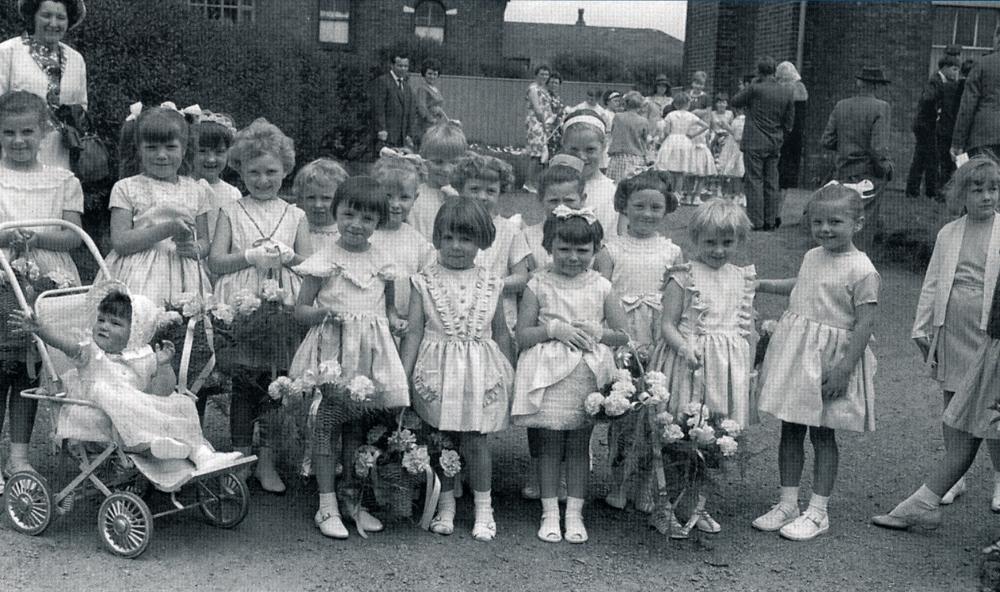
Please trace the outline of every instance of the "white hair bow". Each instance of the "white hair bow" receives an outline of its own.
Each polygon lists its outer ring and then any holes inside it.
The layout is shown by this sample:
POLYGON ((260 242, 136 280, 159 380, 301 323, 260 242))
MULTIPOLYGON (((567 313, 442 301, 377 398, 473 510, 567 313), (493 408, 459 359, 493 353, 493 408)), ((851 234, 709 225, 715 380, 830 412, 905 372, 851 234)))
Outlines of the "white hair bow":
POLYGON ((407 159, 415 161, 419 163, 423 163, 423 159, 419 154, 413 153, 407 153, 395 150, 389 147, 382 147, 378 156, 385 158, 386 157, 390 158, 394 157, 407 159))
POLYGON ((875 186, 870 179, 864 179, 857 183, 844 183, 834 180, 830 181, 826 186, 837 185, 850 189, 856 192, 864 199, 871 199, 874 195, 875 186))
MULTIPOLYGON (((180 113, 183 115, 191 115, 197 122, 202 117, 203 113, 199 105, 192 105, 181 110, 177 108, 176 104, 170 101, 165 101, 159 105, 159 107, 172 110, 180 113)), ((129 114, 125 121, 132 121, 138 118, 142 112, 144 107, 143 102, 137 102, 130 105, 129 110, 129 114)))
POLYGON ((570 208, 563 204, 561 204, 554 209, 552 213, 556 218, 563 219, 567 219, 573 217, 579 217, 584 219, 587 223, 591 225, 598 221, 598 219, 593 209, 586 207, 575 209, 570 208))

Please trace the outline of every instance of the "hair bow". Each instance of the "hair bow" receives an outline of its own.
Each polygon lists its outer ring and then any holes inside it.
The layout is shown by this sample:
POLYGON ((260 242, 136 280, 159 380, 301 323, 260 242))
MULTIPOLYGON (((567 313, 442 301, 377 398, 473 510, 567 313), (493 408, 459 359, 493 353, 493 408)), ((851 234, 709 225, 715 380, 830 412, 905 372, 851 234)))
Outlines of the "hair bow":
POLYGON ((234 121, 230 116, 221 113, 217 113, 210 111, 203 111, 198 120, 199 122, 214 123, 226 128, 229 132, 235 135, 237 131, 234 121))
POLYGON ((382 147, 379 154, 380 158, 402 158, 414 161, 420 163, 424 162, 422 157, 418 154, 401 152, 388 147, 382 147))
POLYGON ((598 221, 598 219, 593 209, 586 207, 575 209, 570 208, 563 204, 561 204, 554 209, 552 213, 556 218, 563 219, 568 219, 572 217, 579 217, 584 219, 587 223, 591 225, 598 221))
MULTIPOLYGON (((169 101, 164 101, 158 107, 172 110, 187 116, 192 116, 196 122, 202 117, 203 113, 199 105, 192 105, 187 107, 182 110, 177 108, 176 103, 169 101)), ((126 118, 126 121, 132 121, 138 118, 142 112, 144 107, 141 101, 130 105, 129 110, 129 114, 126 118)))
POLYGON ((857 192, 863 199, 870 199, 873 195, 875 187, 871 180, 867 179, 864 179, 856 183, 842 183, 836 180, 832 180, 825 186, 838 185, 857 192))

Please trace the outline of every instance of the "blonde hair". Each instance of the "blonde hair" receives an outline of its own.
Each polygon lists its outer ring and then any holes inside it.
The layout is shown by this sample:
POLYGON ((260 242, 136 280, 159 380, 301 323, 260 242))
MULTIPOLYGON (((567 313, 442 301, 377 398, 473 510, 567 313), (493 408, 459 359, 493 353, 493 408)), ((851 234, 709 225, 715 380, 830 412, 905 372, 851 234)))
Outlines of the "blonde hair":
POLYGON ((436 156, 440 156, 447 159, 456 159, 464 155, 468 148, 467 140, 460 124, 450 121, 446 121, 435 125, 427 129, 421 140, 420 155, 426 159, 436 156))
POLYGON ((633 110, 640 108, 645 103, 645 98, 637 91, 628 91, 623 98, 623 102, 626 109, 633 110))
POLYGON ((286 175, 293 171, 295 160, 294 141, 286 135, 276 126, 263 118, 258 118, 247 127, 237 132, 229 154, 230 163, 234 169, 239 170, 250 160, 266 155, 276 156, 281 162, 286 175))
POLYGON ((743 208, 730 199, 713 198, 704 202, 694 213, 689 223, 689 233, 693 242, 697 242, 699 237, 710 233, 723 234, 733 234, 740 243, 746 240, 751 230, 752 225, 743 208))
POLYGON ((427 178, 427 168, 420 157, 405 157, 393 155, 383 155, 375 163, 370 174, 383 186, 394 183, 401 184, 411 179, 415 180, 417 184, 422 183, 427 178))
POLYGON ((298 201, 303 199, 307 188, 316 186, 327 187, 335 191, 348 177, 346 170, 336 161, 326 158, 321 158, 312 161, 301 168, 295 176, 293 184, 293 193, 298 201))
POLYGON ((852 218, 856 221, 862 218, 863 214, 863 203, 861 194, 856 190, 846 187, 839 183, 830 183, 814 192, 810 197, 805 210, 805 216, 807 223, 811 223, 811 210, 814 205, 821 203, 828 204, 842 201, 846 202, 848 207, 851 212, 852 218))
POLYGON ((451 185, 455 190, 461 192, 466 182, 472 179, 480 179, 492 182, 499 181, 501 193, 508 193, 513 186, 515 179, 512 166, 501 159, 472 152, 469 152, 458 161, 450 178, 451 185))
POLYGON ((992 182, 1000 182, 1000 164, 986 156, 977 156, 972 158, 957 169, 951 180, 945 188, 946 200, 950 213, 960 215, 965 204, 966 195, 972 185, 982 185, 992 182))

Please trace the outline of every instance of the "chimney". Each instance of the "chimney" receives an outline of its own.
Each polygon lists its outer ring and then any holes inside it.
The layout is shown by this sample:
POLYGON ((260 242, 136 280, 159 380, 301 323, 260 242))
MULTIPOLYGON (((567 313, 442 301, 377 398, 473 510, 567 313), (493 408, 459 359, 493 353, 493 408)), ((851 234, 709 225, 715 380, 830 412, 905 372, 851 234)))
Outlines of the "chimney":
POLYGON ((576 25, 579 26, 586 26, 586 24, 584 18, 584 9, 579 7, 578 12, 578 20, 576 21, 576 25))

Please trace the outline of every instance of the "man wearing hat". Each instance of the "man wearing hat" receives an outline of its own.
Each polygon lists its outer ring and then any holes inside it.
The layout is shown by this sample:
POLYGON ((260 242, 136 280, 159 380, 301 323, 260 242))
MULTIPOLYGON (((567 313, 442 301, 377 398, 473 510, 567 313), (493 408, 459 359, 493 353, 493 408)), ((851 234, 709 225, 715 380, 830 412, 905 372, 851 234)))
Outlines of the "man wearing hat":
POLYGON ((995 51, 984 56, 973 66, 965 83, 951 144, 952 155, 956 157, 963 152, 967 152, 971 156, 983 153, 990 154, 995 158, 1000 156, 1000 21, 994 31, 993 46, 995 51))
POLYGON ((743 137, 741 141, 745 170, 744 184, 747 198, 747 213, 755 230, 770 230, 780 225, 780 198, 778 163, 784 135, 792 130, 794 122, 794 100, 792 88, 777 82, 775 77, 776 65, 773 58, 766 57, 757 62, 757 78, 735 95, 730 103, 733 107, 745 109, 746 123, 743 137))
POLYGON ((868 180, 874 185, 874 190, 869 194, 864 195, 864 227, 855 236, 855 246, 862 251, 870 251, 879 223, 880 198, 885 186, 892 177, 894 168, 889 149, 890 144, 891 110, 889 104, 875 96, 878 88, 891 82, 884 76, 881 68, 864 66, 856 77, 857 96, 838 101, 830 116, 821 140, 823 147, 836 151, 834 179, 840 182, 853 184, 868 180))
POLYGON ((942 155, 938 145, 939 119, 944 118, 941 124, 941 130, 947 129, 949 133, 943 142, 946 147, 944 157, 951 163, 947 148, 950 148, 950 133, 954 125, 954 121, 945 109, 946 95, 950 98, 958 91, 957 81, 959 68, 959 61, 953 55, 943 55, 938 62, 939 69, 931 77, 923 90, 919 100, 912 128, 916 141, 913 158, 906 182, 906 196, 912 198, 919 197, 921 181, 923 180, 925 195, 929 198, 942 201, 939 191, 942 183, 938 176, 942 166, 940 159, 942 155))
MULTIPOLYGON (((0 95, 17 90, 29 92, 45 99, 53 112, 61 105, 79 105, 86 109, 88 103, 85 59, 77 51, 62 42, 67 32, 80 25, 86 15, 84 0, 18 0, 18 9, 24 23, 25 32, 0 44, 0 95)), ((70 168, 69 150, 63 145, 58 129, 53 129, 43 138, 39 150, 39 160, 44 164, 66 169, 70 168)))

